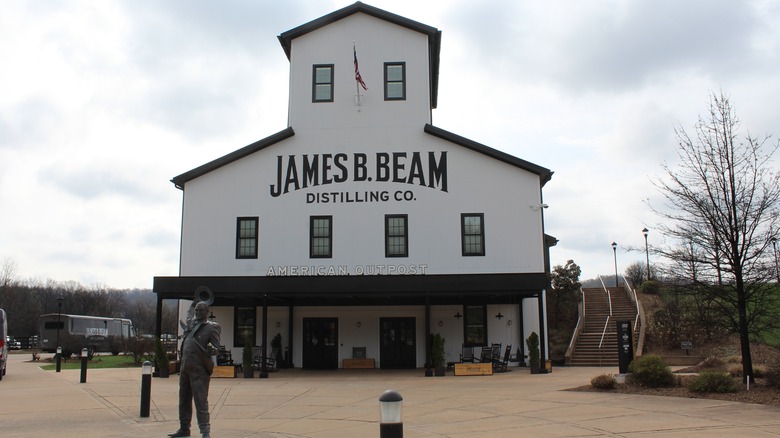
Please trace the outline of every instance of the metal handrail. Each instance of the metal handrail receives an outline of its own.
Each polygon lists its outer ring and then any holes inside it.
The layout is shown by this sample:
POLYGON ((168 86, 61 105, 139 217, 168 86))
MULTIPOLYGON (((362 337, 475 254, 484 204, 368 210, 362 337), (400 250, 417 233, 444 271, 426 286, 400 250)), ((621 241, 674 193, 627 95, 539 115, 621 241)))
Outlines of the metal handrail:
POLYGON ((581 298, 581 302, 578 306, 578 318, 577 323, 574 329, 573 334, 565 354, 565 363, 571 363, 571 358, 574 352, 574 347, 581 333, 584 319, 585 311, 585 294, 580 287, 581 298))
POLYGON ((609 290, 605 284, 601 276, 599 275, 598 277, 601 282, 602 286, 604 289, 607 295, 607 299, 609 307, 609 315, 611 316, 613 315, 613 311, 611 301, 611 294, 609 290))
POLYGON ((599 366, 603 365, 602 364, 602 350, 605 334, 606 336, 606 331, 608 327, 609 321, 612 315, 608 315, 606 319, 604 327, 599 345, 599 366))

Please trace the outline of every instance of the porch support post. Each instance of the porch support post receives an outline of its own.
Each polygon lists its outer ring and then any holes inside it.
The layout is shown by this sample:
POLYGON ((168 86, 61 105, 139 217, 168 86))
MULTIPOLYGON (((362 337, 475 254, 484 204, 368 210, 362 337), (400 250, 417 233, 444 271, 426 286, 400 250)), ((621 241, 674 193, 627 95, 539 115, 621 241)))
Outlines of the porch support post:
POLYGON ((155 335, 158 340, 161 336, 162 332, 161 323, 162 316, 163 300, 161 294, 157 292, 156 314, 155 335))
POLYGON ((425 338, 426 366, 429 366, 431 363, 431 349, 432 347, 430 339, 431 338, 430 315, 430 296, 426 291, 425 300, 425 338))
POLYGON ((526 349, 525 340, 523 307, 524 298, 521 295, 518 306, 519 312, 518 323, 519 345, 520 345, 518 357, 518 361, 520 366, 525 366, 525 347, 526 349))
POLYGON ((286 357, 287 361, 286 365, 290 368, 293 368, 294 366, 292 358, 293 356, 293 307, 291 304, 288 308, 288 357, 286 357))
POLYGON ((546 373, 546 335, 545 325, 544 304, 545 294, 546 292, 543 288, 538 295, 539 331, 540 353, 540 359, 542 362, 540 365, 540 373, 546 373))
POLYGON ((260 378, 267 378, 268 374, 266 360, 267 362, 267 327, 268 323, 267 319, 267 305, 268 303, 267 294, 263 294, 262 322, 262 362, 261 367, 260 378))

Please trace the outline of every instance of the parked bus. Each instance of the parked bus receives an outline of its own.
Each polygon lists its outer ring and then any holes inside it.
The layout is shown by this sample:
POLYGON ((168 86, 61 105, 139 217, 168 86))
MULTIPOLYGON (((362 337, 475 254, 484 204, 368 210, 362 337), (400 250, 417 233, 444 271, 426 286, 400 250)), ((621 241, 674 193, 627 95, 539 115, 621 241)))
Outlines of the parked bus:
POLYGON ((63 314, 42 314, 39 319, 39 329, 38 348, 45 352, 56 352, 58 333, 63 355, 66 357, 73 353, 78 353, 81 348, 89 348, 90 353, 99 352, 109 352, 116 354, 123 350, 125 341, 131 337, 135 337, 135 331, 131 319, 63 314))

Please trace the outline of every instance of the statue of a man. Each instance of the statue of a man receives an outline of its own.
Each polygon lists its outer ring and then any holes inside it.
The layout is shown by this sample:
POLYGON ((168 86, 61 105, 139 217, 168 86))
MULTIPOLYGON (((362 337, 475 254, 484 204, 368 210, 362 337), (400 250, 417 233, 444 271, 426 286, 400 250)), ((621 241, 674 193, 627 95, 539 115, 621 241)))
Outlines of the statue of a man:
POLYGON ((208 321, 207 316, 209 312, 208 305, 204 302, 200 301, 194 304, 194 312, 188 311, 188 315, 182 338, 179 401, 179 413, 180 429, 168 436, 173 437, 189 437, 192 415, 192 405, 194 400, 198 425, 203 438, 210 438, 210 418, 208 406, 208 394, 210 379, 214 364, 212 360, 209 345, 215 349, 220 349, 220 327, 217 323, 208 321))

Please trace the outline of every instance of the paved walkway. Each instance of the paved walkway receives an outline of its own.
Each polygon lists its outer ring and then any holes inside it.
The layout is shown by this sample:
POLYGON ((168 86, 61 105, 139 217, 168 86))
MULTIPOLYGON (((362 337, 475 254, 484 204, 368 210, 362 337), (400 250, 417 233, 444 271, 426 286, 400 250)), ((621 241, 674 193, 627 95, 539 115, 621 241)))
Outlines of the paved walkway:
MULTIPOLYGON (((354 370, 320 371, 282 370, 271 374, 269 379, 211 379, 212 437, 315 438, 379 437, 378 398, 385 389, 398 390, 404 398, 403 415, 405 437, 616 437, 780 437, 780 408, 711 400, 574 392, 565 389, 587 384, 593 376, 616 370, 606 368, 558 368, 548 375, 530 375, 526 369, 514 368, 512 372, 490 376, 424 378, 422 371, 354 370)), ((80 371, 44 371, 25 354, 11 354, 6 377, 0 383, 0 437, 162 437, 178 428, 177 413, 178 376, 152 381, 152 411, 150 418, 140 418, 140 369, 88 370, 87 383, 80 384, 80 371)))

